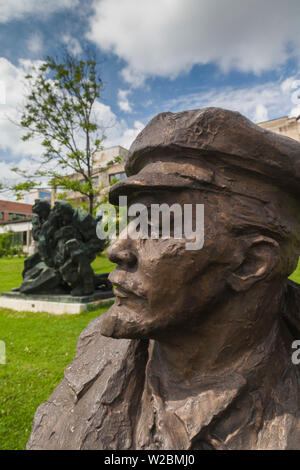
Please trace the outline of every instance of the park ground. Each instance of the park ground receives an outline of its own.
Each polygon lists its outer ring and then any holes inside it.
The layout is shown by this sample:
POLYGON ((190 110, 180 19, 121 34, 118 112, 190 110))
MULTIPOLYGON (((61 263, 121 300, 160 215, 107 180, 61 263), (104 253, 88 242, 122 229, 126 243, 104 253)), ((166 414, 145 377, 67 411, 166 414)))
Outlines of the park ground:
MULTIPOLYGON (((108 303, 105 307, 78 315, 66 315, 56 316, 43 313, 16 312, 6 309, 0 309, 0 340, 5 341, 7 361, 5 365, 0 365, 0 450, 24 449, 30 433, 34 413, 37 407, 46 400, 62 379, 64 370, 74 357, 77 340, 81 332, 91 320, 106 311, 109 305, 108 303)), ((24 258, 0 258, 0 291, 7 291, 21 283, 21 274, 23 267, 24 258)), ((114 266, 102 253, 93 263, 94 270, 99 273, 111 271, 114 266)), ((297 269, 291 277, 295 282, 300 283, 300 262, 297 269)))

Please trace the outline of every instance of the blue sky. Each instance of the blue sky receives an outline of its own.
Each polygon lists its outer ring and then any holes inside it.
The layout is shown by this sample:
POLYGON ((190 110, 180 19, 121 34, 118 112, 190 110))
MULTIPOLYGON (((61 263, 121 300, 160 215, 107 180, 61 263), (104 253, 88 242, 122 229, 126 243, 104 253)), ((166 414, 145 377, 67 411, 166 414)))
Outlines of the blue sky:
POLYGON ((20 129, 13 125, 10 119, 15 117, 24 104, 24 76, 36 61, 41 60, 47 55, 59 54, 64 46, 79 57, 85 44, 95 49, 100 62, 99 70, 105 86, 98 106, 103 124, 108 126, 106 146, 121 144, 128 148, 140 130, 156 114, 163 111, 177 111, 212 106, 219 106, 240 111, 254 121, 258 122, 286 115, 300 115, 300 104, 297 99, 300 82, 299 66, 300 52, 300 1, 296 0, 171 0, 0 0, 0 131, 0 173, 3 180, 11 178, 10 165, 25 167, 41 154, 39 142, 22 142, 20 129), (2 97, 5 88, 5 105, 2 97))

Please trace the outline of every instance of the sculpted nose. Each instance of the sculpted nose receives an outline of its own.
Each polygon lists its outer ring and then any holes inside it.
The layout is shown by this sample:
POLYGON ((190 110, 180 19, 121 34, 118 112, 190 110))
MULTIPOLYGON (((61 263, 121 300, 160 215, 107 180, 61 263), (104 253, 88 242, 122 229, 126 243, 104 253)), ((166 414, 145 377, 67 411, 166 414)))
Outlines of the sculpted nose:
POLYGON ((134 267, 137 262, 137 258, 133 251, 130 249, 130 245, 128 240, 122 240, 118 239, 108 248, 106 253, 111 262, 115 263, 121 266, 134 267))

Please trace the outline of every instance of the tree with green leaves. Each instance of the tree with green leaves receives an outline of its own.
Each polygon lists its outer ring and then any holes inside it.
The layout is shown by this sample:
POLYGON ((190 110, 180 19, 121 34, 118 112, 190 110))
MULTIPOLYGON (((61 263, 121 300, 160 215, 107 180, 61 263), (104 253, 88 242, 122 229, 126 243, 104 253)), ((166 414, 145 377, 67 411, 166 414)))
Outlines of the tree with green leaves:
POLYGON ((16 184, 13 188, 17 194, 31 189, 41 184, 37 178, 46 178, 50 187, 61 187, 62 191, 80 193, 88 200, 88 210, 92 214, 95 207, 95 199, 97 192, 97 183, 93 175, 93 154, 97 151, 103 149, 102 144, 105 137, 96 117, 96 107, 103 84, 101 79, 97 72, 97 61, 88 54, 87 60, 80 60, 66 53, 61 61, 48 56, 39 66, 34 68, 31 74, 26 76, 26 80, 29 86, 29 91, 22 113, 20 125, 27 131, 22 140, 26 141, 35 138, 40 138, 44 149, 40 164, 34 172, 22 171, 17 168, 12 169, 19 175, 23 177, 24 182, 16 184))

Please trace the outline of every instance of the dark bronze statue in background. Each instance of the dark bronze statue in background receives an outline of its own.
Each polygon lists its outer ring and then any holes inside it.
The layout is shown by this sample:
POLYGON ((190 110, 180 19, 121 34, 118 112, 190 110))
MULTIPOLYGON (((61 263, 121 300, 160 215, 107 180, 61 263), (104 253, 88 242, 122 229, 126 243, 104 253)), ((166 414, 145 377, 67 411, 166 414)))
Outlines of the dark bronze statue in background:
POLYGON ((45 404, 37 408, 28 449, 300 449, 300 367, 292 363, 292 341, 300 338, 300 287, 286 280, 296 267, 300 251, 300 143, 259 128, 238 113, 215 108, 177 113, 164 113, 155 117, 138 136, 129 152, 126 168, 129 177, 111 188, 110 201, 117 204, 119 195, 127 195, 130 202, 181 204, 205 204, 205 241, 202 250, 185 250, 185 239, 141 239, 119 238, 108 250, 108 257, 119 266, 109 276, 116 289, 116 301, 108 312, 90 323, 80 336, 75 360, 66 369, 64 379, 45 404))
POLYGON ((25 260, 23 274, 23 283, 17 290, 23 294, 70 294, 74 296, 84 296, 91 295, 98 289, 111 290, 111 285, 104 275, 98 275, 94 274, 91 264, 95 258, 104 248, 104 243, 97 237, 96 230, 97 221, 92 216, 82 209, 73 209, 71 205, 64 201, 56 201, 52 210, 48 201, 42 200, 36 200, 32 210, 36 214, 32 222, 32 235, 37 244, 37 252, 25 260))

